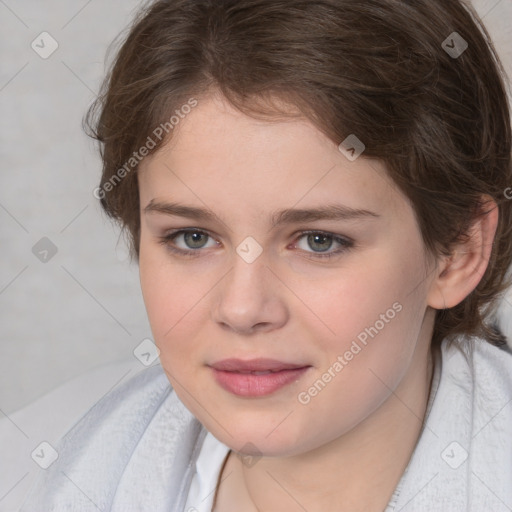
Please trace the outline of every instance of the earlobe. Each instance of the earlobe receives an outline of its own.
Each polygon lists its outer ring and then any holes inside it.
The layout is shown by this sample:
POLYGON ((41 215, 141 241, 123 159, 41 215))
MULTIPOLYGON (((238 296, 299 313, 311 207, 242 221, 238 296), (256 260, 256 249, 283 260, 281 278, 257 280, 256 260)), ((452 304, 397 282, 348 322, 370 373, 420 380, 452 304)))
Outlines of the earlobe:
POLYGON ((447 309, 446 302, 445 298, 443 294, 443 288, 438 284, 439 278, 432 283, 428 298, 428 304, 431 308, 440 310, 447 309))
POLYGON ((467 241, 454 247, 451 255, 446 257, 439 265, 436 279, 431 283, 431 287, 427 298, 429 306, 435 309, 446 309, 454 307, 464 300, 477 286, 481 280, 487 268, 491 254, 499 216, 497 204, 491 197, 486 195, 484 199, 485 203, 485 212, 475 220, 468 233, 469 237, 467 241))

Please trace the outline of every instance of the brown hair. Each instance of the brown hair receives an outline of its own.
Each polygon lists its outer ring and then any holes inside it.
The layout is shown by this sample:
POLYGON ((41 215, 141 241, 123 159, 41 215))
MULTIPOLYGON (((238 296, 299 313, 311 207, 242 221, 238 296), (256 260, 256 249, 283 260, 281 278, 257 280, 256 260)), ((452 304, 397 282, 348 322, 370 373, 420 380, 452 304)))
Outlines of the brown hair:
POLYGON ((272 99, 284 100, 337 144, 353 133, 366 145, 364 156, 377 158, 385 163, 391 178, 412 203, 428 255, 448 255, 455 242, 462 241, 475 217, 486 213, 481 194, 491 195, 499 207, 499 222, 489 265, 477 288, 455 307, 437 311, 432 344, 461 335, 479 336, 498 346, 506 341, 496 327, 484 321, 495 313, 497 298, 511 284, 506 275, 512 260, 512 203, 503 192, 512 185, 510 113, 504 83, 505 73, 487 31, 472 8, 456 0, 161 0, 144 7, 133 22, 105 80, 100 95, 88 112, 84 123, 89 134, 101 142, 103 173, 97 194, 106 213, 118 221, 129 234, 132 258, 139 258, 140 215, 135 153, 146 145, 146 154, 155 153, 173 134, 169 118, 174 112, 183 118, 184 106, 217 90, 240 111, 253 116, 294 115, 289 111, 279 111, 272 99), (461 55, 449 54, 449 48, 462 51, 466 40, 468 47, 461 55), (166 137, 155 136, 157 127, 165 127, 166 137))

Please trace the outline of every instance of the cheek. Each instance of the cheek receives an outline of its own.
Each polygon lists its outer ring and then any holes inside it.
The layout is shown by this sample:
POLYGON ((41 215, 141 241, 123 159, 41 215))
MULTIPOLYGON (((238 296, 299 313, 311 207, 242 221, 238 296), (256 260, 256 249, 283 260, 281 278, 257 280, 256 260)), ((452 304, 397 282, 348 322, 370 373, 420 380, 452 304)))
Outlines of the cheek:
POLYGON ((350 382, 358 382, 365 387, 378 378, 371 373, 370 369, 393 387, 403 374, 411 360, 420 331, 426 306, 425 302, 426 292, 421 254, 410 254, 397 259, 397 249, 391 248, 362 261, 355 262, 353 267, 349 266, 339 271, 335 279, 322 279, 317 281, 317 287, 303 286, 297 292, 315 315, 308 314, 309 334, 322 356, 321 360, 322 370, 331 367, 341 355, 346 363, 342 373, 350 376, 350 382))
MULTIPOLYGON (((314 376, 303 384, 297 396, 300 410, 308 419, 309 427, 313 432, 320 428, 326 438, 334 438, 342 432, 347 432, 366 418, 382 404, 398 386, 410 369, 422 323, 420 316, 422 305, 421 296, 413 297, 408 286, 398 290, 391 275, 386 275, 379 284, 389 284, 384 292, 365 294, 366 301, 362 306, 355 297, 357 293, 348 296, 338 291, 331 301, 325 301, 324 318, 336 335, 330 334, 315 338, 313 331, 310 338, 315 340, 316 348, 321 355, 320 363, 314 376), (325 418, 333 418, 333 411, 340 411, 331 422, 325 423, 325 418)), ((354 284, 360 293, 369 284, 363 279, 358 287, 354 284)))
POLYGON ((155 340, 162 352, 162 341, 172 335, 179 320, 185 313, 185 309, 188 302, 186 295, 188 290, 183 284, 183 280, 179 278, 178 268, 171 265, 161 256, 164 252, 161 247, 146 242, 145 237, 141 236, 139 267, 141 288, 148 317, 155 340))
POLYGON ((178 375, 183 367, 199 361, 205 355, 200 352, 199 340, 204 337, 197 334, 208 322, 209 314, 207 296, 213 285, 211 275, 190 274, 183 265, 173 264, 162 248, 153 244, 146 244, 142 235, 139 265, 141 287, 147 314, 154 340, 160 351, 160 359, 165 369, 174 374, 178 375))
POLYGON ((157 339, 161 336, 164 323, 168 320, 168 316, 174 304, 169 301, 170 297, 170 276, 156 250, 147 241, 143 233, 141 237, 139 263, 139 271, 141 288, 147 313, 154 335, 157 339))

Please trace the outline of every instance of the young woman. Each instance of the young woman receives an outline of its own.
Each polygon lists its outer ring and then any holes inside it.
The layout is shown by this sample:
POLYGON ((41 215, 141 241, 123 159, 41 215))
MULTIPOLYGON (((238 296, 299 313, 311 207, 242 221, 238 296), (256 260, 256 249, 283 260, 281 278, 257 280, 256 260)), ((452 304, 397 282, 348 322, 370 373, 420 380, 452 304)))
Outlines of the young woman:
POLYGON ((512 261, 512 203, 506 193, 512 185, 510 118, 500 62, 475 12, 457 0, 168 0, 152 2, 136 19, 118 53, 101 96, 87 119, 102 147, 103 177, 95 193, 106 211, 127 230, 140 271, 141 286, 161 365, 143 372, 105 397, 78 422, 57 447, 59 458, 42 476, 21 510, 258 512, 505 511, 512 509, 512 357, 492 319, 496 301, 510 283, 506 275, 512 261))

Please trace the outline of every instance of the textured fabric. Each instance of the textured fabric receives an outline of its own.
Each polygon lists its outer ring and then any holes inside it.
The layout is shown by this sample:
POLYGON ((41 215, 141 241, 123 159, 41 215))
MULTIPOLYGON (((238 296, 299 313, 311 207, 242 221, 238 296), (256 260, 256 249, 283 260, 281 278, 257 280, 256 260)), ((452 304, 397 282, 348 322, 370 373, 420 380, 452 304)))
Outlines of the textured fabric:
POLYGON ((421 437, 417 445, 407 471, 402 480, 402 490, 394 508, 401 512, 427 512, 434 509, 446 512, 510 512, 512 508, 512 358, 511 354, 480 340, 463 340, 461 344, 453 345, 448 352, 443 341, 441 377, 439 388, 421 437))
MULTIPOLYGON (((60 457, 49 469, 43 470, 21 512, 55 511, 172 512, 184 512, 196 467, 196 463, 207 432, 178 399, 161 367, 157 366, 144 371, 111 393, 90 410, 61 441, 57 448, 60 457)), ((442 346, 439 384, 432 396, 431 405, 422 433, 393 499, 392 510, 404 512, 430 512, 437 509, 446 512, 509 512, 512 508, 512 355, 483 341, 462 340, 461 345, 442 346)))
POLYGON ((133 511, 172 512, 183 509, 194 460, 197 455, 194 450, 200 447, 206 431, 178 399, 161 367, 155 366, 139 374, 100 401, 81 419, 56 447, 59 456, 56 462, 41 475, 21 510, 33 512, 70 511, 76 512, 97 511, 129 512, 133 511))

